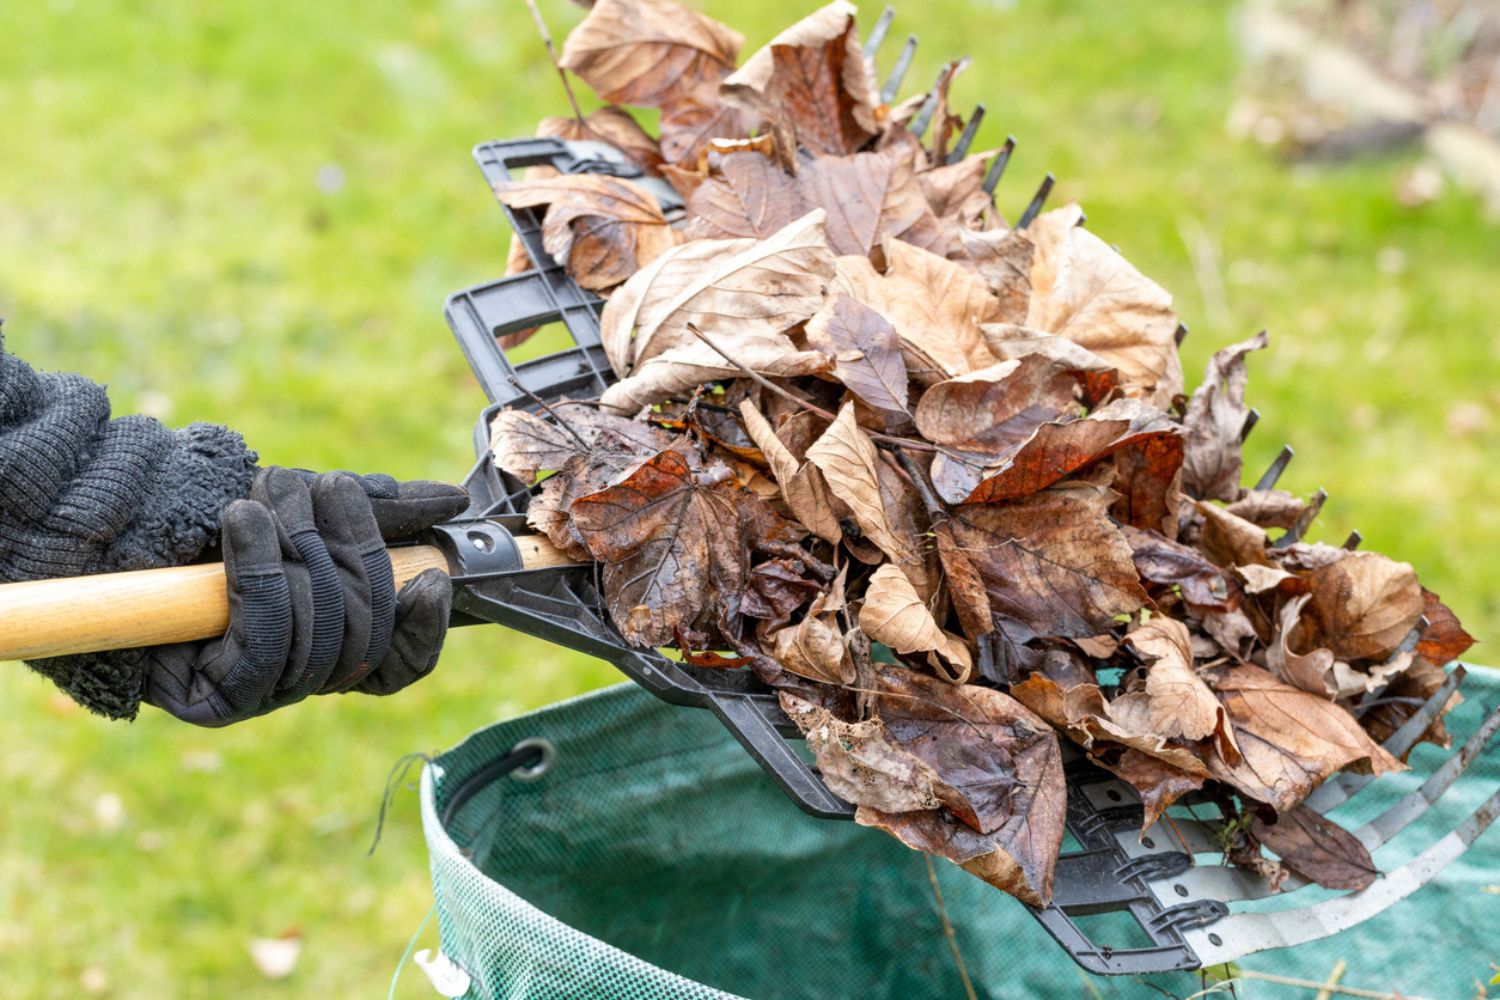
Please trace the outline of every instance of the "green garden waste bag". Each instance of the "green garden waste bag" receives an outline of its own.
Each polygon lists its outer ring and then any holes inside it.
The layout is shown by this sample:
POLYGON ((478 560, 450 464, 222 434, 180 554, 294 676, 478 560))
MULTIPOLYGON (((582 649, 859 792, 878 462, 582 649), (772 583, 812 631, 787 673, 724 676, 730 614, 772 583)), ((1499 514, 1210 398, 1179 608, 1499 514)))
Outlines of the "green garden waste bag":
MULTIPOLYGON (((887 1000, 964 997, 964 990, 922 855, 853 822, 815 820, 798 811, 709 712, 668 706, 634 685, 620 685, 483 729, 424 768, 421 793, 444 960, 456 966, 471 998, 851 998, 887 1000), (540 737, 556 750, 540 776, 483 778, 519 742, 540 737)), ((1321 982, 1340 959, 1347 961, 1344 985, 1444 1000, 1482 996, 1500 952, 1500 831, 1492 830, 1431 884, 1373 921, 1314 945, 1251 956, 1242 968, 1321 982)), ((933 861, 949 921, 977 997, 1161 997, 1138 978, 1095 978, 1078 969, 1020 904, 943 860, 933 861)), ((1500 761, 1483 760, 1407 835, 1375 855, 1383 870, 1401 863, 1464 817, 1500 780, 1500 761)), ((1425 744, 1413 754, 1414 772, 1381 779, 1333 816, 1355 826, 1418 784, 1444 753, 1425 744)), ((1475 667, 1464 687, 1469 699, 1449 717, 1457 746, 1500 694, 1496 673, 1475 667)), ((1311 997, 1309 992, 1252 980, 1238 984, 1237 997, 1311 997)), ((1169 996, 1187 997, 1204 986, 1197 973, 1152 977, 1169 996)))

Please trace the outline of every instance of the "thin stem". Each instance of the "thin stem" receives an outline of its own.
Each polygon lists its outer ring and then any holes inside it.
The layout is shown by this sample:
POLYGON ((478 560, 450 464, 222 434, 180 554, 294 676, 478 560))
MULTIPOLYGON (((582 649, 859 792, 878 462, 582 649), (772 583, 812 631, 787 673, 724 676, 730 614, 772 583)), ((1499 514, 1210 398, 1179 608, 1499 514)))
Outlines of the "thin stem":
POLYGON ((546 413, 587 452, 592 447, 551 405, 527 387, 523 385, 516 375, 512 374, 507 378, 511 384, 546 413))
POLYGON ((961 979, 967 1000, 977 1000, 977 996, 969 976, 948 915, 930 853, 923 852, 928 878, 937 906, 944 933, 961 979))
MULTIPOLYGON (((836 415, 796 395, 749 368, 734 358, 690 322, 686 329, 723 358, 732 366, 764 388, 813 413, 831 422, 837 419, 836 415)), ((943 452, 941 448, 930 443, 873 432, 864 431, 873 440, 893 447, 932 452, 943 452)))
POLYGON ((551 36, 537 7, 534 0, 525 0, 529 11, 548 52, 552 63, 557 72, 576 119, 583 129, 591 132, 564 70, 562 66, 551 36))
POLYGON ((933 488, 924 472, 903 449, 898 448, 893 451, 895 459, 911 480, 921 497, 930 519, 935 522, 940 519, 944 520, 948 519, 948 512, 936 495, 933 488))

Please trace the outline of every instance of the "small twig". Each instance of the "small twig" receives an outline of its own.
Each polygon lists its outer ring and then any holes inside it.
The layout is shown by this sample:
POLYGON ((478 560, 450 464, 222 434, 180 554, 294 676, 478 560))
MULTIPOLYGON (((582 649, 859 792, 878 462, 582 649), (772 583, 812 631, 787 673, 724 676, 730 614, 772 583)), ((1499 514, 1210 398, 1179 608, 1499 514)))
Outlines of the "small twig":
POLYGON ((1256 980, 1314 991, 1325 990, 1333 994, 1366 998, 1370 1000, 1399 1000, 1422 1000, 1426 999, 1412 995, 1377 991, 1300 979, 1255 971, 1241 968, 1237 977, 1249 980, 1256 980))
POLYGON ((530 400, 537 405, 546 413, 586 451, 592 447, 588 441, 576 430, 547 402, 523 384, 515 374, 509 374, 508 379, 512 386, 519 390, 530 400))
POLYGON ((1333 987, 1338 986, 1347 968, 1345 959, 1339 958, 1323 984, 1323 988, 1319 990, 1315 1000, 1331 1000, 1333 987))
MULTIPOLYGON (((813 413, 831 422, 837 420, 837 415, 801 398, 744 365, 728 353, 694 325, 688 322, 686 329, 723 358, 732 366, 764 388, 813 413)), ((931 443, 893 436, 871 431, 864 431, 872 440, 899 448, 903 447, 922 451, 947 453, 943 449, 931 443)))
POLYGON ((534 0, 526 0, 527 6, 561 81, 565 93, 580 127, 589 132, 593 131, 587 123, 568 80, 566 72, 560 64, 560 60, 551 36, 537 7, 534 0))
POLYGON ((952 954, 968 1000, 977 1000, 977 996, 969 976, 951 923, 946 908, 930 853, 923 852, 928 877, 937 906, 944 934, 952 954))
POLYGON ((924 472, 903 449, 898 448, 893 451, 895 459, 906 473, 919 493, 930 519, 935 523, 940 520, 947 520, 949 516, 948 512, 936 495, 934 489, 924 472))

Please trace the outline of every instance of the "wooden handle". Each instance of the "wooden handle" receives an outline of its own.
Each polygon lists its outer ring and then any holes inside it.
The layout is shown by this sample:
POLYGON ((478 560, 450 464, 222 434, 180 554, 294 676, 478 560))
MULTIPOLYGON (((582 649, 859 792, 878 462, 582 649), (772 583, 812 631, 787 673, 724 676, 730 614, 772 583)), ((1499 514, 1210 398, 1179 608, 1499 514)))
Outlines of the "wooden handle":
MULTIPOLYGON (((24 582, 0 586, 0 661, 30 659, 206 639, 223 634, 230 623, 224 566, 216 562, 156 570, 24 582)), ((397 589, 428 568, 452 572, 442 551, 429 545, 392 548, 389 552, 397 589)), ((570 565, 574 562, 541 536, 515 536, 525 569, 570 565)))

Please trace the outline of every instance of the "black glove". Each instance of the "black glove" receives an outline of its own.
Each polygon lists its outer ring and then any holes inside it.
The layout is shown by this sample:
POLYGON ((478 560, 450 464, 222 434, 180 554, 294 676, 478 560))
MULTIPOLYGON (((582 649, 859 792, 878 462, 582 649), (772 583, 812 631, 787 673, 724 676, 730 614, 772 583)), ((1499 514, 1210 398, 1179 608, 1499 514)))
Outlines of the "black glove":
POLYGON ((112 718, 133 718, 143 697, 190 721, 219 726, 327 690, 357 690, 383 695, 399 689, 430 670, 445 628, 451 586, 440 573, 425 574, 395 594, 381 541, 403 539, 458 513, 466 506, 461 491, 445 484, 399 483, 387 476, 322 476, 285 470, 258 471, 255 456, 234 431, 205 423, 174 431, 145 416, 112 419, 104 388, 80 376, 36 372, 5 349, 0 331, 0 582, 175 566, 210 556, 223 528, 234 615, 228 635, 212 642, 51 658, 29 664, 90 710, 112 718))
POLYGON ((396 592, 385 542, 403 540, 462 511, 468 500, 460 488, 438 483, 397 483, 389 477, 356 477, 348 473, 314 474, 273 467, 258 473, 249 499, 232 502, 220 520, 231 610, 230 628, 223 639, 161 647, 148 651, 144 698, 186 722, 218 727, 292 704, 314 694, 351 691, 387 695, 403 688, 434 669, 446 630, 451 603, 451 583, 440 570, 427 570, 396 592))

